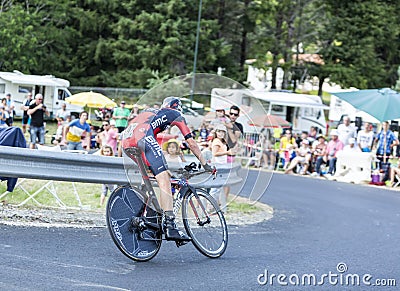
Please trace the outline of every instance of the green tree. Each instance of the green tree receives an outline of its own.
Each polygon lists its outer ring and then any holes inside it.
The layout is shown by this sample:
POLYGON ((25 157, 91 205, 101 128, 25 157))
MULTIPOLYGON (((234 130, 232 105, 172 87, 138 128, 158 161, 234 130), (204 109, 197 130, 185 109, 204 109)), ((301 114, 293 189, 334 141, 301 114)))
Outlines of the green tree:
POLYGON ((326 0, 326 9, 329 14, 330 22, 321 33, 321 38, 325 43, 320 52, 328 69, 330 80, 346 87, 354 86, 361 89, 368 88, 390 87, 395 83, 399 61, 398 53, 399 49, 399 22, 396 11, 399 7, 398 1, 378 1, 374 0, 364 1, 340 1, 326 0))
POLYGON ((0 50, 0 70, 5 71, 19 70, 25 72, 30 72, 33 67, 37 65, 37 60, 35 56, 35 50, 39 44, 39 40, 36 33, 35 17, 27 13, 22 4, 14 3, 11 1, 6 5, 2 5, 0 12, 0 37, 1 41, 0 50))

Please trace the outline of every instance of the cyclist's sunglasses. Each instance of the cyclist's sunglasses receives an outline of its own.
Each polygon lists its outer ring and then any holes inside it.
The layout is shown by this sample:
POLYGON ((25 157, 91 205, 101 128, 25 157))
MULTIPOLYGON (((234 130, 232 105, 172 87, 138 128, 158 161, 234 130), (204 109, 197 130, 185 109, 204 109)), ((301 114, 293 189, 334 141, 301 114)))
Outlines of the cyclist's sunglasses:
POLYGON ((239 113, 236 113, 230 112, 230 115, 237 116, 239 116, 239 113))

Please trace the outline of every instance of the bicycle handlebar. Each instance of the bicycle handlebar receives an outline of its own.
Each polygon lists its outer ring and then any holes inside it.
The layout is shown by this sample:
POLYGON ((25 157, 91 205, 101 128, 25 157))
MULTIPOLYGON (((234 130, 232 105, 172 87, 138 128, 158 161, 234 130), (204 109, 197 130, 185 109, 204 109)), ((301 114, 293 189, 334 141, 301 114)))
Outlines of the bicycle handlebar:
POLYGON ((200 171, 201 166, 200 164, 198 165, 194 162, 193 162, 188 165, 187 165, 183 168, 181 168, 176 171, 175 172, 182 177, 186 179, 189 179, 195 176, 200 175, 206 173, 210 173, 215 176, 214 177, 215 180, 217 171, 215 167, 214 167, 212 172, 206 171, 200 171))

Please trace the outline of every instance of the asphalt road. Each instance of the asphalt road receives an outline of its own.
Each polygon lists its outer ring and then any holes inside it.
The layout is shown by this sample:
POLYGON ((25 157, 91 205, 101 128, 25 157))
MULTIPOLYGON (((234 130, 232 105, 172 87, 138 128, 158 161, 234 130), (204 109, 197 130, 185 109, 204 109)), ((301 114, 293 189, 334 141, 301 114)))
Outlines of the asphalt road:
POLYGON ((107 230, 103 228, 91 229, 30 228, 24 227, 0 226, 0 290, 135 290, 139 289, 148 290, 162 289, 167 290, 255 290, 397 290, 398 287, 381 287, 376 284, 400 285, 400 192, 323 180, 277 174, 273 176, 265 194, 261 195, 269 179, 268 174, 263 175, 256 181, 252 172, 240 192, 246 193, 256 184, 254 195, 261 196, 260 200, 275 208, 274 219, 256 225, 241 227, 229 226, 229 247, 221 259, 209 259, 203 256, 190 244, 177 249, 174 243, 164 243, 158 255, 150 262, 136 263, 123 256, 113 244, 107 230))

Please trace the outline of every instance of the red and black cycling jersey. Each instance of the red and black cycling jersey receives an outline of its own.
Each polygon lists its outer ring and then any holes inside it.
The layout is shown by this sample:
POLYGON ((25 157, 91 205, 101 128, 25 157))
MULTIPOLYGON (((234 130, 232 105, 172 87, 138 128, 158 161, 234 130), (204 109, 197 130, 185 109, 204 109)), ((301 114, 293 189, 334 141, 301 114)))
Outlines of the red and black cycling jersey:
POLYGON ((142 150, 146 163, 155 175, 156 175, 168 168, 161 148, 156 139, 156 135, 172 126, 176 125, 179 128, 185 139, 192 138, 191 130, 187 126, 186 121, 179 111, 167 108, 164 108, 159 110, 149 109, 141 113, 129 122, 129 124, 122 134, 122 146, 124 149, 132 147, 136 147, 142 150))
POLYGON ((149 135, 154 136, 163 131, 174 125, 178 127, 186 140, 187 139, 192 137, 191 131, 188 127, 185 119, 179 111, 167 108, 164 108, 159 110, 152 109, 148 109, 140 114, 130 121, 128 126, 123 135, 123 139, 133 139, 132 142, 128 142, 124 148, 137 145, 132 143, 134 139, 136 142, 149 135))

